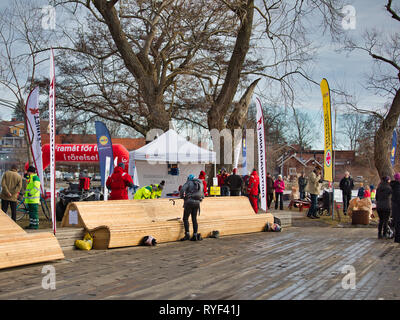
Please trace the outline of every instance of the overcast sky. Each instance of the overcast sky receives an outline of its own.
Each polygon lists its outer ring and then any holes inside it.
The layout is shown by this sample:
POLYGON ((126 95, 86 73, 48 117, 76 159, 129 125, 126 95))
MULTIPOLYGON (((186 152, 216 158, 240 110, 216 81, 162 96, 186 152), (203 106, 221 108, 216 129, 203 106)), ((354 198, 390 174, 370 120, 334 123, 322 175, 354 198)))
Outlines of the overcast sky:
MULTIPOLYGON (((319 82, 322 78, 326 78, 330 84, 331 88, 340 85, 344 85, 352 91, 357 93, 360 98, 359 101, 360 105, 365 107, 376 106, 382 106, 386 101, 385 99, 365 90, 362 85, 366 83, 366 72, 372 68, 372 60, 366 53, 360 52, 353 52, 349 54, 343 53, 335 53, 336 47, 330 43, 329 36, 322 37, 316 34, 318 41, 322 46, 318 53, 317 59, 314 68, 313 78, 319 82)), ((348 0, 347 4, 353 6, 356 11, 356 29, 346 31, 356 38, 361 38, 361 36, 366 29, 377 28, 393 32, 398 25, 392 22, 384 7, 386 0, 348 0)), ((319 87, 316 86, 307 92, 303 93, 298 105, 308 112, 314 120, 317 131, 322 132, 322 100, 319 87)), ((9 109, 3 108, 0 113, 2 118, 6 120, 10 118, 11 113, 9 109)), ((0 87, 1 98, 13 100, 13 97, 4 93, 4 90, 0 87)), ((12 0, 0 1, 0 9, 5 7, 12 3, 12 0)), ((322 136, 315 143, 315 147, 322 148, 322 136)), ((262 86, 258 86, 255 92, 262 90, 262 86)), ((38 3, 44 3, 45 1, 38 1, 38 3)), ((400 0, 395 0, 394 2, 400 2, 400 0)))

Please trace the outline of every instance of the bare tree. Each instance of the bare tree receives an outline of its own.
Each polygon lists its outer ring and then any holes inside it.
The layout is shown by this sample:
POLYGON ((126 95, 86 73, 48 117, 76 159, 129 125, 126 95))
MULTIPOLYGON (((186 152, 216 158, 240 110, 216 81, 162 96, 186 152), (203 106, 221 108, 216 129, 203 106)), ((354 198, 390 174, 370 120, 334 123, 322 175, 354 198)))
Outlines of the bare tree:
MULTIPOLYGON (((374 159, 375 165, 380 177, 387 176, 393 176, 393 171, 390 160, 390 152, 392 133, 397 124, 400 114, 400 34, 396 31, 390 34, 376 30, 367 30, 364 35, 364 43, 360 44, 348 38, 344 46, 348 50, 358 50, 367 53, 373 60, 375 64, 368 81, 368 87, 385 96, 391 101, 390 106, 385 114, 380 114, 379 111, 363 110, 353 106, 357 111, 373 114, 380 119, 380 125, 375 135, 374 148, 374 159)), ((388 19, 400 24, 400 7, 395 7, 392 0, 387 0, 385 8, 388 14, 388 19)))
POLYGON ((345 144, 350 146, 350 150, 356 150, 358 146, 359 140, 362 133, 363 127, 362 125, 365 118, 362 114, 354 112, 344 114, 339 117, 339 125, 341 129, 340 131, 345 137, 349 144, 345 144))
POLYGON ((311 119, 309 114, 299 109, 293 108, 293 114, 290 119, 290 129, 288 129, 288 138, 290 143, 295 144, 299 146, 300 150, 310 149, 312 144, 315 140, 314 128, 314 124, 311 119))
MULTIPOLYGON (((4 102, 0 105, 13 109, 14 112, 25 115, 25 98, 33 88, 35 83, 34 80, 38 72, 39 67, 45 59, 42 54, 36 52, 37 48, 48 43, 49 35, 42 32, 41 25, 42 11, 29 1, 22 0, 13 2, 13 4, 0 11, 0 84, 3 92, 13 97, 13 101, 4 102)), ((29 162, 32 158, 30 152, 30 142, 25 134, 26 141, 28 146, 27 150, 29 162)))

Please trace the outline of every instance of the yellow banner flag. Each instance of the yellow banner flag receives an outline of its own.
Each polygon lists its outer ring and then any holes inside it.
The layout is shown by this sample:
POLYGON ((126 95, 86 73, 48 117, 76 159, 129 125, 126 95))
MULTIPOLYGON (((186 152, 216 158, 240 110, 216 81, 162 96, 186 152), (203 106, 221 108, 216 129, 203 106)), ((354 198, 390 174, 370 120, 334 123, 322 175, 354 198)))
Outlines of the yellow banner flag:
POLYGON ((333 182, 333 154, 332 131, 332 127, 331 106, 330 91, 328 83, 325 77, 321 82, 320 86, 323 99, 324 123, 324 137, 325 141, 324 162, 324 180, 328 181, 333 182))

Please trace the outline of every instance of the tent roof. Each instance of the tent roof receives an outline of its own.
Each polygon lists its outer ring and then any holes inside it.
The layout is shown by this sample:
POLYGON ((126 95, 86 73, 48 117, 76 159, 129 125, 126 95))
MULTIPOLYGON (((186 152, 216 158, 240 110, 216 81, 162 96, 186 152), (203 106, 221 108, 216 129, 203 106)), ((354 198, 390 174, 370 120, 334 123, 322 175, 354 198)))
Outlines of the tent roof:
POLYGON ((132 157, 136 160, 157 161, 161 162, 180 163, 215 163, 216 157, 216 153, 199 147, 183 138, 184 137, 178 135, 176 131, 171 129, 166 132, 150 143, 137 150, 130 152, 130 157, 132 157))

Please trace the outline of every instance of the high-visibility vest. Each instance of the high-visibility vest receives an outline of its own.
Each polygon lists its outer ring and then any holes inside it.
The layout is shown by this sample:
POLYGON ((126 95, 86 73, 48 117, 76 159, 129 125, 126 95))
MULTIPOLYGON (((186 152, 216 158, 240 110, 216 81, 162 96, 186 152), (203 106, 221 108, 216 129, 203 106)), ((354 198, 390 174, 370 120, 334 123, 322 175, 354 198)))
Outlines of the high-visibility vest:
POLYGON ((161 198, 162 194, 162 191, 164 190, 160 189, 159 190, 159 185, 157 184, 154 185, 157 187, 157 191, 152 191, 151 198, 151 199, 160 198, 161 198))
POLYGON ((26 191, 24 196, 25 198, 25 203, 28 204, 39 204, 40 202, 40 180, 37 174, 31 174, 27 182, 26 191))
POLYGON ((146 186, 137 190, 134 196, 134 199, 150 199, 152 194, 152 187, 150 186, 146 186))

